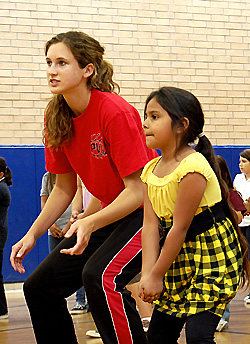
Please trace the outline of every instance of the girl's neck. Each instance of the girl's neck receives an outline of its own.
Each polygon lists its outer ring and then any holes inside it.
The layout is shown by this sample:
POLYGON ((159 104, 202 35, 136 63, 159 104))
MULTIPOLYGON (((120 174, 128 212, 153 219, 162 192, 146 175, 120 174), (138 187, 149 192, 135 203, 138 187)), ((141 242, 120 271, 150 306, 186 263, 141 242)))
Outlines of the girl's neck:
POLYGON ((88 88, 87 87, 80 89, 79 92, 75 92, 71 94, 66 94, 63 95, 68 105, 73 112, 75 117, 77 117, 81 115, 84 112, 88 105, 90 100, 91 94, 91 90, 88 88))
POLYGON ((176 153, 176 146, 171 149, 165 150, 167 151, 162 152, 162 159, 166 161, 170 161, 175 160, 180 161, 182 160, 189 155, 195 152, 195 150, 191 147, 188 145, 186 145, 186 146, 182 148, 176 153))
POLYGON ((183 147, 180 151, 175 154, 175 151, 168 152, 168 154, 166 153, 162 154, 162 156, 159 162, 156 166, 154 170, 154 174, 158 177, 160 178, 165 177, 165 176, 170 174, 177 168, 181 161, 189 155, 196 152, 196 151, 189 146, 185 146, 187 147, 183 147))
POLYGON ((250 175, 244 173, 244 174, 247 181, 250 177, 250 175))

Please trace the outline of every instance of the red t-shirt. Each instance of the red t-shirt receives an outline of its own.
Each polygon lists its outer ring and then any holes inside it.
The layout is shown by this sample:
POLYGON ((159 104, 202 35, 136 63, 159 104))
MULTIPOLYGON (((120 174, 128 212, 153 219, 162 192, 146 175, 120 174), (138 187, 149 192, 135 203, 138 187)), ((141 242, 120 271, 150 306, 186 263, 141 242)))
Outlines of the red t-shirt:
POLYGON ((46 169, 51 172, 57 174, 69 173, 73 170, 79 175, 87 189, 97 198, 102 202, 103 206, 110 204, 121 192, 124 188, 123 178, 144 167, 147 162, 158 155, 156 151, 148 148, 145 142, 145 136, 138 111, 121 97, 115 94, 92 89, 91 95, 89 103, 85 111, 79 116, 73 119, 74 136, 71 142, 62 146, 58 151, 45 147, 46 169))

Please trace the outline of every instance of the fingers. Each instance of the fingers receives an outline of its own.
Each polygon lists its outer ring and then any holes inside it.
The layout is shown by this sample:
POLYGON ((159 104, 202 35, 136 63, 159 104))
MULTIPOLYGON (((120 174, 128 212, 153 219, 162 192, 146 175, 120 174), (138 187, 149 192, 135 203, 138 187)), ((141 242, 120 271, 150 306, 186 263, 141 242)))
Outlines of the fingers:
POLYGON ((64 238, 70 238, 76 231, 76 227, 75 229, 74 225, 71 225, 71 226, 67 232, 66 232, 64 236, 66 237, 64 238))
POLYGON ((60 253, 64 254, 75 255, 81 255, 83 252, 87 245, 83 246, 82 244, 76 243, 76 245, 71 248, 67 249, 64 249, 60 250, 60 253))
POLYGON ((19 247, 18 247, 13 246, 12 251, 10 258, 10 261, 12 266, 14 270, 19 272, 21 273, 25 273, 25 270, 22 263, 24 251, 22 248, 20 250, 19 247))
POLYGON ((67 228, 69 227, 64 227, 61 232, 61 237, 65 236, 65 235, 69 229, 71 227, 67 228))
POLYGON ((75 224, 71 226, 71 227, 65 235, 65 238, 69 238, 71 236, 76 232, 77 234, 77 241, 74 247, 67 249, 62 249, 60 252, 64 254, 77 255, 79 255, 83 253, 88 244, 90 236, 90 234, 87 235, 78 230, 79 229, 78 227, 79 223, 75 223, 75 224))
POLYGON ((73 224, 77 219, 77 215, 72 216, 74 215, 72 215, 70 219, 70 222, 73 224))
POLYGON ((50 228, 50 232, 52 236, 57 237, 61 238, 60 237, 62 236, 60 227, 56 224, 54 223, 50 228))
POLYGON ((139 293, 139 295, 138 295, 144 302, 151 303, 159 298, 159 297, 161 293, 154 293, 147 291, 149 292, 146 292, 144 287, 142 288, 140 288, 139 293))
POLYGON ((15 265, 14 270, 19 272, 20 273, 25 273, 25 270, 22 263, 22 259, 17 258, 16 260, 15 258, 15 265))
POLYGON ((77 219, 79 213, 77 211, 73 211, 70 218, 70 222, 73 224, 77 219))
POLYGON ((158 299, 159 295, 157 294, 155 295, 149 295, 147 296, 143 295, 143 297, 140 295, 139 294, 140 297, 144 302, 151 303, 156 300, 158 299))

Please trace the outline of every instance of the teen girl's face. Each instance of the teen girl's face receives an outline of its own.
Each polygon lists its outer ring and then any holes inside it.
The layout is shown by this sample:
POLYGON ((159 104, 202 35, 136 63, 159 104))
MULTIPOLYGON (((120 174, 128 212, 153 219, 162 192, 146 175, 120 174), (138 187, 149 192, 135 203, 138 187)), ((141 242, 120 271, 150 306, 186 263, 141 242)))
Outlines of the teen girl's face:
POLYGON ((77 90, 84 82, 83 75, 85 68, 80 68, 77 61, 69 48, 62 42, 51 45, 48 50, 46 58, 47 66, 47 78, 50 90, 54 94, 59 94, 66 95, 77 90))
POLYGON ((163 151, 176 142, 175 135, 172 126, 172 120, 167 111, 162 108, 155 98, 154 98, 149 101, 146 109, 146 113, 147 117, 143 124, 143 126, 146 136, 146 143, 149 148, 154 149, 159 149, 163 151))
POLYGON ((249 177, 250 177, 250 161, 245 158, 240 156, 239 163, 239 165, 240 171, 249 177))

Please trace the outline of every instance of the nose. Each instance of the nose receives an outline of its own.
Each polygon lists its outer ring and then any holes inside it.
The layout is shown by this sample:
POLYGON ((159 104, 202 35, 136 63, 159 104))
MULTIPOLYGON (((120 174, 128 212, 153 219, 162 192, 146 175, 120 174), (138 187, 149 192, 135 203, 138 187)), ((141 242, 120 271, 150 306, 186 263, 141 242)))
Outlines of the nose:
POLYGON ((143 129, 147 129, 148 128, 147 119, 148 118, 146 118, 143 123, 143 129))
POLYGON ((57 74, 56 65, 54 63, 50 63, 52 64, 47 68, 48 74, 52 75, 56 75, 57 74))

